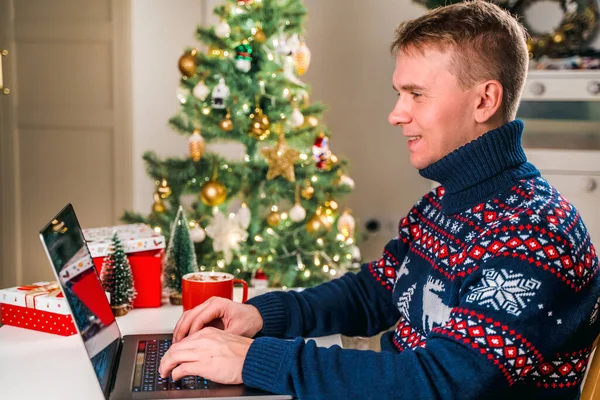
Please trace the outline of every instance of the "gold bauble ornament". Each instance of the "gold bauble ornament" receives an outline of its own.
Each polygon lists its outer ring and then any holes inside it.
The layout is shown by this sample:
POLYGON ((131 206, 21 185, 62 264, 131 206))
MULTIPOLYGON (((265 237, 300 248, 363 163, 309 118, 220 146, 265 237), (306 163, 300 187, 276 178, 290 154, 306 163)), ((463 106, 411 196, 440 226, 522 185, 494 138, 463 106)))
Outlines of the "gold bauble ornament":
POLYGON ((195 49, 190 52, 184 53, 179 59, 178 66, 180 71, 184 76, 189 77, 193 76, 196 72, 197 64, 196 55, 196 51, 195 49))
POLYGON ((205 141, 201 134, 199 129, 195 129, 193 133, 188 140, 189 150, 190 156, 194 162, 198 162, 201 158, 203 154, 205 147, 205 141))
POLYGON ((299 159, 300 152, 296 150, 288 148, 283 132, 279 136, 277 144, 271 148, 262 148, 262 154, 267 160, 269 167, 267 175, 267 180, 271 180, 278 176, 282 176, 291 183, 295 181, 294 163, 299 159))
POLYGON ((167 179, 163 178, 158 188, 157 187, 157 191, 159 194, 161 199, 166 199, 171 195, 172 191, 172 189, 168 186, 167 179))
POLYGON ((314 193, 315 192, 314 187, 311 186, 309 182, 307 182, 305 186, 301 191, 301 195, 304 199, 309 200, 313 197, 314 193))
POLYGON ((273 210, 267 215, 266 219, 269 226, 274 227, 278 226, 281 220, 281 216, 277 210, 273 210))
POLYGON ((254 41, 258 43, 264 43, 266 40, 266 36, 262 28, 260 27, 259 26, 256 30, 255 34, 253 36, 254 41))
POLYGON ((307 223, 306 226, 307 231, 312 234, 317 233, 324 230, 330 231, 332 226, 325 213, 321 207, 318 208, 316 212, 307 223))
POLYGON ((260 107, 257 97, 257 105, 253 113, 250 114, 251 124, 250 123, 249 133, 251 136, 259 140, 263 140, 267 138, 271 133, 270 126, 270 122, 268 118, 260 107))
POLYGON ((200 198, 202 202, 206 205, 214 207, 219 205, 223 203, 226 199, 227 191, 223 184, 213 179, 205 184, 202 188, 200 192, 200 198))
POLYGON ((226 132, 231 131, 233 128, 233 123, 231 119, 231 115, 229 111, 228 111, 225 117, 219 123, 219 125, 220 129, 226 132))
POLYGON ((318 215, 314 215, 307 223, 306 225, 306 229, 309 233, 313 234, 319 232, 323 227, 321 220, 318 215))
POLYGON ((164 213, 165 211, 165 206, 161 198, 159 193, 154 193, 154 202, 152 206, 152 211, 156 213, 164 213))

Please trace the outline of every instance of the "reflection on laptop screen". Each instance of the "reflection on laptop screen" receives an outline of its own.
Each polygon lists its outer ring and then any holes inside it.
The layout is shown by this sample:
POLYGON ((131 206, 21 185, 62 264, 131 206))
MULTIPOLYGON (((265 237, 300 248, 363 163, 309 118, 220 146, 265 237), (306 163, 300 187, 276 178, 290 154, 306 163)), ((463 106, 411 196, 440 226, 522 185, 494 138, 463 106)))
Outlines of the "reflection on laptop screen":
POLYGON ((73 207, 69 204, 40 232, 42 241, 71 310, 74 321, 83 340, 103 391, 106 395, 108 389, 110 372, 115 359, 120 339, 120 333, 108 301, 95 268, 76 216, 73 207))

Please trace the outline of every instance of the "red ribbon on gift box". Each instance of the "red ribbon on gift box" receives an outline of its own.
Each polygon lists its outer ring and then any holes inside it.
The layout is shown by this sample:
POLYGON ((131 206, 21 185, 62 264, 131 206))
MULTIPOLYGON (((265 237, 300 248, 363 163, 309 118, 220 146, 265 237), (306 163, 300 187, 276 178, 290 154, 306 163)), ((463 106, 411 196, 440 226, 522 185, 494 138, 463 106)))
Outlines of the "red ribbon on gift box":
POLYGON ((55 281, 45 284, 35 285, 37 284, 16 287, 18 290, 22 290, 27 291, 25 294, 25 299, 26 307, 35 309, 35 301, 36 297, 43 295, 49 297, 63 297, 59 284, 55 281))

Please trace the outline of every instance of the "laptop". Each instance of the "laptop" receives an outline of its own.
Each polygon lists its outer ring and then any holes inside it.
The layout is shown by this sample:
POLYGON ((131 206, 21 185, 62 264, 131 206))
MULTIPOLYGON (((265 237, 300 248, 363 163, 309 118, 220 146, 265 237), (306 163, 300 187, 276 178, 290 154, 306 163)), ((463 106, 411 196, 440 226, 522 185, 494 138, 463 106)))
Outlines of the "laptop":
POLYGON ((73 316, 73 320, 86 350, 97 379, 99 391, 106 399, 174 399, 204 398, 221 399, 245 399, 249 398, 270 399, 291 399, 290 396, 276 395, 242 385, 221 385, 198 376, 188 376, 174 382, 171 378, 162 379, 158 372, 161 359, 172 343, 172 334, 121 335, 92 259, 72 205, 68 203, 40 232, 40 237, 73 316))

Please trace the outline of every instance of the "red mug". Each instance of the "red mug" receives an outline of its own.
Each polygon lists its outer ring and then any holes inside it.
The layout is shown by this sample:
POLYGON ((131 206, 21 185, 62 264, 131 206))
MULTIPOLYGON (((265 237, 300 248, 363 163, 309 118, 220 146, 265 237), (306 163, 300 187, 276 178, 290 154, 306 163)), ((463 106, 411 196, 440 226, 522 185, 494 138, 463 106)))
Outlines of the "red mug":
POLYGON ((243 286, 243 298, 242 303, 246 303, 248 295, 248 285, 244 280, 238 279, 234 279, 233 275, 221 272, 195 272, 186 274, 182 278, 182 302, 184 311, 189 310, 201 304, 212 297, 221 297, 233 300, 233 292, 234 284, 238 283, 243 286))

